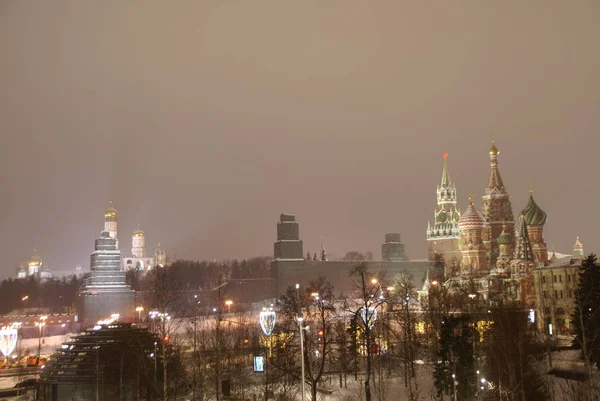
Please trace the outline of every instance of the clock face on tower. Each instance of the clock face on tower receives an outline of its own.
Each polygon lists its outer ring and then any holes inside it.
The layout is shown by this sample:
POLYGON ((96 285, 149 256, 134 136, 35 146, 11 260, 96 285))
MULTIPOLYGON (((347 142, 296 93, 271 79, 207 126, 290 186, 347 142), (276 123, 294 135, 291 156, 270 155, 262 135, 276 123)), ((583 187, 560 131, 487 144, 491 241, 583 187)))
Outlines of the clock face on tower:
POLYGON ((448 217, 447 212, 443 209, 438 213, 437 218, 438 222, 442 224, 446 223, 448 219, 448 217))

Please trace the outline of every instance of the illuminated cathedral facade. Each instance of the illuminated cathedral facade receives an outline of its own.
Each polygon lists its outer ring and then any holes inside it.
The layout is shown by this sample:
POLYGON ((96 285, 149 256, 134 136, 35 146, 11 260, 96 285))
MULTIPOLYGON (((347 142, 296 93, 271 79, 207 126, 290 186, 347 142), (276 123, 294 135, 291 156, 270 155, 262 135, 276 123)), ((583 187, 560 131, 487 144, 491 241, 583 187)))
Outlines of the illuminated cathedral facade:
MULTIPOLYGON (((482 198, 481 211, 477 209, 471 196, 465 212, 461 214, 457 206, 457 190, 450 178, 447 155, 444 154, 441 184, 437 188, 437 204, 433 223, 428 224, 426 233, 430 262, 444 261, 445 286, 460 287, 472 293, 472 298, 480 302, 493 303, 501 301, 513 301, 537 311, 538 316, 542 317, 542 309, 549 313, 547 308, 542 308, 540 304, 547 297, 567 298, 568 292, 558 290, 554 292, 537 290, 537 277, 549 268, 562 268, 584 258, 581 243, 577 239, 573 253, 568 261, 559 259, 554 253, 550 258, 543 232, 548 217, 535 201, 531 189, 528 202, 515 219, 509 193, 501 177, 498 159, 499 151, 493 142, 489 152, 489 179, 482 198)), ((551 278, 558 283, 561 276, 551 278)), ((551 321, 544 317, 543 322, 551 321)))
MULTIPOLYGON (((138 225, 137 229, 132 232, 131 252, 121 256, 121 269, 126 271, 128 270, 147 271, 156 266, 164 267, 167 263, 167 258, 165 250, 159 243, 155 249, 153 254, 149 254, 146 250, 145 233, 138 225)), ((115 239, 118 250, 119 244, 117 227, 118 217, 118 212, 113 206, 111 201, 109 207, 105 210, 104 217, 104 231, 108 232, 111 238, 115 239)))

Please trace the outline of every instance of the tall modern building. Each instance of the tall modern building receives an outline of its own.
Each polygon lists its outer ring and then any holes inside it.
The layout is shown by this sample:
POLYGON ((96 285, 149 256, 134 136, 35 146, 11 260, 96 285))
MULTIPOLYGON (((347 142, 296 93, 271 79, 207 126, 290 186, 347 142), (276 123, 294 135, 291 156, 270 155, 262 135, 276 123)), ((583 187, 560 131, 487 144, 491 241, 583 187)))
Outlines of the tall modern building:
POLYGON ((434 223, 428 222, 427 234, 428 254, 428 259, 432 262, 441 257, 448 264, 453 264, 457 265, 460 261, 462 256, 459 247, 459 229, 458 225, 461 215, 457 207, 457 191, 455 186, 450 177, 448 166, 447 153, 443 153, 443 167, 441 183, 437 188, 437 206, 434 215, 434 223))
MULTIPOLYGON (((121 270, 121 255, 117 245, 117 238, 113 237, 110 231, 104 230, 95 241, 95 249, 91 256, 91 275, 80 295, 83 300, 83 314, 82 325, 84 329, 95 325, 99 320, 103 320, 114 314, 119 314, 122 321, 126 321, 135 317, 134 304, 134 292, 126 283, 125 272, 121 270)), ((116 234, 116 218, 114 229, 116 234)))

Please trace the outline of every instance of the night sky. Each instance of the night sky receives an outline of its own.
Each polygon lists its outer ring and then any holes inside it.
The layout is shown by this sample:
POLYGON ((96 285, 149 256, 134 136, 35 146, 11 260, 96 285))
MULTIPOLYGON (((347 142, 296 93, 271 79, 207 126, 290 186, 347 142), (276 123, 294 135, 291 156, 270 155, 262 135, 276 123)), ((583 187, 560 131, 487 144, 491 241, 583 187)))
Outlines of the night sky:
POLYGON ((461 211, 471 192, 479 209, 489 170, 488 151, 493 137, 500 151, 499 166, 516 214, 524 207, 532 184, 536 201, 549 215, 544 234, 549 247, 568 254, 577 235, 588 253, 600 250, 598 149, 600 144, 600 1, 440 1, 430 2, 342 0, 170 1, 34 1, 0 0, 0 251, 2 255, 0 277, 12 276, 19 263, 28 259, 34 247, 52 270, 72 270, 77 263, 89 269, 89 255, 103 226, 103 213, 111 196, 119 213, 120 248, 128 252, 138 219, 146 233, 149 252, 159 240, 172 258, 205 259, 271 255, 279 213, 296 213, 306 251, 317 252, 321 234, 331 255, 341 256, 348 250, 372 251, 377 255, 386 232, 401 232, 410 258, 426 258, 425 230, 435 208, 435 188, 441 179, 442 153, 448 151, 451 176, 459 191, 461 211))

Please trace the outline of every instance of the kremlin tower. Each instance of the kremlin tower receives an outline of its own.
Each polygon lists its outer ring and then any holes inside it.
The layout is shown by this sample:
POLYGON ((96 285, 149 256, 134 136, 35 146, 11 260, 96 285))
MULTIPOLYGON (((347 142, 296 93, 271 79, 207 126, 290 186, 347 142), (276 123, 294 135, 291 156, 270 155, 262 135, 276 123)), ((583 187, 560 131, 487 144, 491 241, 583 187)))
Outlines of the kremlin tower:
POLYGON ((448 166, 447 153, 443 153, 443 167, 441 183, 437 188, 437 206, 434 216, 434 224, 428 223, 427 235, 428 251, 428 259, 434 263, 441 255, 446 263, 457 264, 460 262, 462 256, 458 246, 459 234, 458 224, 460 217, 460 213, 457 207, 457 193, 455 185, 451 182, 448 166))
POLYGON ((485 194, 482 198, 482 213, 486 222, 486 231, 484 234, 484 242, 489 255, 489 260, 491 265, 495 264, 496 260, 499 255, 499 245, 496 240, 505 230, 505 234, 514 235, 514 219, 510 197, 505 188, 498 168, 498 156, 499 152, 495 145, 494 141, 489 151, 490 163, 490 173, 487 187, 485 190, 485 194))
POLYGON ((90 276, 86 281, 85 286, 79 294, 79 304, 83 311, 82 328, 94 327, 98 321, 108 318, 114 314, 120 315, 120 319, 124 321, 130 320, 134 314, 134 292, 126 282, 126 273, 121 270, 121 254, 117 246, 118 242, 116 235, 116 220, 117 212, 112 206, 112 201, 110 207, 105 212, 105 228, 95 242, 94 252, 90 255, 90 276))
POLYGON ((469 198, 469 205, 465 212, 460 219, 458 223, 458 227, 461 233, 459 244, 462 255, 461 274, 474 275, 478 276, 488 271, 488 266, 486 254, 486 248, 483 239, 483 235, 486 229, 486 223, 484 217, 475 208, 471 198, 469 198))

